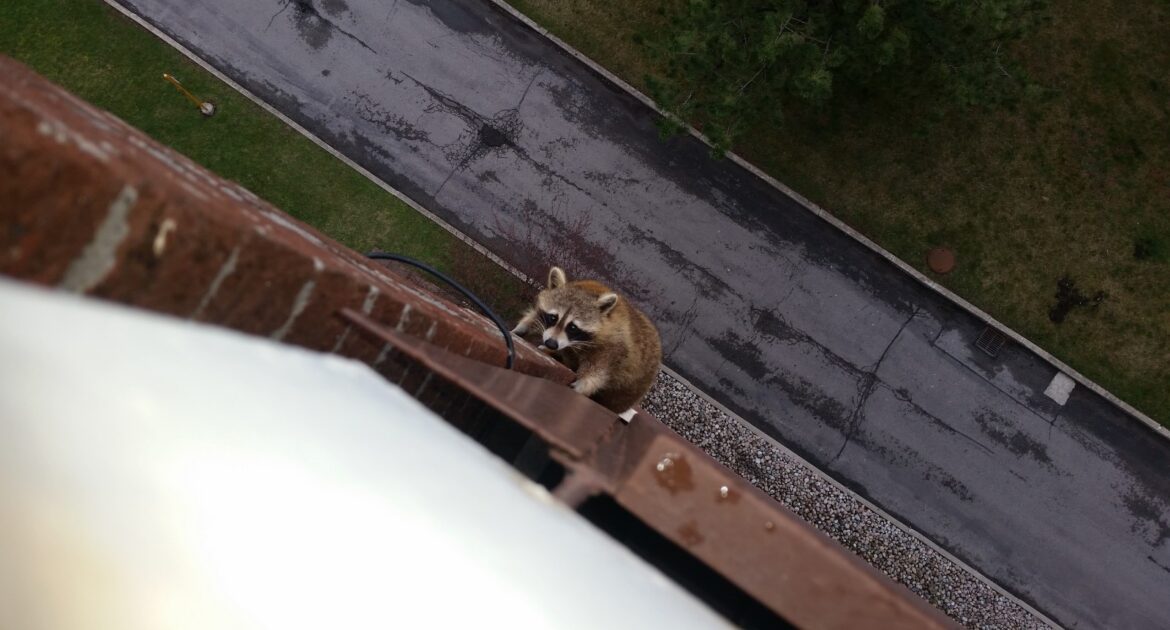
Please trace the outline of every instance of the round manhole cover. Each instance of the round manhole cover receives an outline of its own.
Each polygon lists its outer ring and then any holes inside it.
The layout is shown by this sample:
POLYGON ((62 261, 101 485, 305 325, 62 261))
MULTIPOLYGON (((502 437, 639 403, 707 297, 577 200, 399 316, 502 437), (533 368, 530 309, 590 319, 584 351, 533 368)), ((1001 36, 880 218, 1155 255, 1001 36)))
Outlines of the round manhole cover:
POLYGON ((938 274, 949 274, 955 267, 956 262, 954 252, 947 248, 940 247, 929 250, 927 257, 928 267, 934 272, 938 274))

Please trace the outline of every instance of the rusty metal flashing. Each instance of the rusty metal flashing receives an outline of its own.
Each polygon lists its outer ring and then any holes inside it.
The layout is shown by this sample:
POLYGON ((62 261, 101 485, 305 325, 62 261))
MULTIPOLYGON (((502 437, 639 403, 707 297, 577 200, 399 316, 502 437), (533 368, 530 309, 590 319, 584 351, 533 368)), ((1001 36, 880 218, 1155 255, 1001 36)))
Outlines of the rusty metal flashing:
POLYGON ((355 327, 384 341, 409 358, 537 435, 551 447, 550 456, 567 469, 565 478, 553 494, 574 508, 594 494, 607 494, 626 511, 731 582, 786 621, 803 628, 951 628, 955 624, 900 585, 884 576, 643 411, 626 426, 610 411, 558 383, 510 371, 459 356, 379 324, 351 308, 340 312, 355 327))
POLYGON ((613 413, 559 383, 493 366, 448 352, 424 341, 379 324, 360 312, 348 308, 341 311, 342 317, 361 330, 376 336, 403 354, 539 436, 549 444, 576 459, 582 458, 618 420, 613 413))

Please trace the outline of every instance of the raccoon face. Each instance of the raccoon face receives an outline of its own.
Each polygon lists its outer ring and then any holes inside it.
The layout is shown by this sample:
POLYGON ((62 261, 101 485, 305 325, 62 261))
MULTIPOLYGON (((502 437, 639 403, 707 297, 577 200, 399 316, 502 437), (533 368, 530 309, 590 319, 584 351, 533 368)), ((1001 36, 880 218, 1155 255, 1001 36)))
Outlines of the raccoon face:
POLYGON ((543 328, 542 341, 544 346, 553 351, 561 351, 574 346, 587 346, 594 338, 600 325, 596 318, 582 317, 588 314, 572 308, 562 311, 554 306, 547 309, 538 308, 538 317, 543 328))
POLYGON ((605 319, 616 305, 618 298, 616 294, 608 293, 598 296, 566 282, 563 272, 555 266, 550 273, 549 288, 539 293, 536 304, 538 320, 543 329, 542 340, 544 347, 554 351, 562 351, 570 347, 588 348, 605 323, 605 319))

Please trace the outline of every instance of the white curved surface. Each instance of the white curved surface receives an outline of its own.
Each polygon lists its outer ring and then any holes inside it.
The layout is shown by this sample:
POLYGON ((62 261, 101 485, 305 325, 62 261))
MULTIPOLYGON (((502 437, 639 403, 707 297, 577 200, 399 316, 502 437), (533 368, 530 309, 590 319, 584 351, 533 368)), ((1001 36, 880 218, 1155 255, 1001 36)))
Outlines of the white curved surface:
POLYGON ((359 363, 217 329, 0 281, 0 627, 25 629, 294 628, 481 627, 680 628, 722 626, 721 618, 406 395, 359 363))

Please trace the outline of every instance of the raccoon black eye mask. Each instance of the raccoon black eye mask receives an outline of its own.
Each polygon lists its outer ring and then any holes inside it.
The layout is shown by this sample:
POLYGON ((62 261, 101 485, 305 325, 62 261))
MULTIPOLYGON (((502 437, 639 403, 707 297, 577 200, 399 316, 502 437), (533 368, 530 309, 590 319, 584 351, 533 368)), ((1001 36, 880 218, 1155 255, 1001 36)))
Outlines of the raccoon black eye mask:
POLYGON ((570 323, 565 329, 567 337, 572 341, 579 342, 586 342, 593 339, 593 335, 577 327, 575 323, 570 323))

